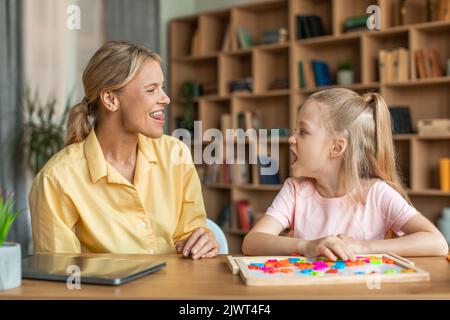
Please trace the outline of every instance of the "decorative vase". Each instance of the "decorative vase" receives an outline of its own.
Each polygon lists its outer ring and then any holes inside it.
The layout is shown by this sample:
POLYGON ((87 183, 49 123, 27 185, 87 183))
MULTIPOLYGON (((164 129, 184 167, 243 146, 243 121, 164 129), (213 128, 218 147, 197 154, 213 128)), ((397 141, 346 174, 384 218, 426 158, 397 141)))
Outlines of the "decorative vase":
POLYGON ((5 243, 0 247, 0 291, 15 288, 21 286, 21 275, 22 271, 21 264, 21 249, 20 244, 16 243, 5 243))
POLYGON ((353 70, 339 70, 337 73, 337 84, 341 86, 347 86, 353 84, 354 82, 353 70))

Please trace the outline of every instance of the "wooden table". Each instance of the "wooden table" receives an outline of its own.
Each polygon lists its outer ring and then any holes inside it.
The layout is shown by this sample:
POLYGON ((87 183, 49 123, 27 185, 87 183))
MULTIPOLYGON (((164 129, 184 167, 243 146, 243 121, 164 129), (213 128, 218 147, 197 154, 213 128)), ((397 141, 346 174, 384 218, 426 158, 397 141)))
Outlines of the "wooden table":
POLYGON ((450 299, 450 262, 443 257, 408 258, 430 273, 430 282, 402 283, 382 283, 380 289, 369 290, 365 284, 338 285, 295 286, 272 287, 255 287, 244 285, 239 276, 232 275, 226 263, 225 255, 216 258, 194 261, 184 258, 179 255, 105 255, 103 256, 126 257, 153 260, 162 260, 167 262, 167 267, 155 273, 120 286, 106 286, 81 284, 81 290, 68 290, 65 282, 59 282, 28 280, 24 279, 21 287, 6 291, 0 292, 0 299, 169 299, 224 299, 228 300, 257 299, 363 299, 450 299))

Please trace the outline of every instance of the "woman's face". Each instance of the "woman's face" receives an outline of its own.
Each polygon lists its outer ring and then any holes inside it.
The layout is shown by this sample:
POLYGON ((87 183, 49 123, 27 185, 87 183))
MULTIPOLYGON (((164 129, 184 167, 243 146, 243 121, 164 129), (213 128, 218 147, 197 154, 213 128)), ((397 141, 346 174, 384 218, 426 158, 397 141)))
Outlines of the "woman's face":
POLYGON ((293 135, 289 139, 290 148, 292 155, 291 169, 294 177, 306 177, 315 178, 321 175, 329 163, 329 152, 332 140, 329 133, 324 126, 321 117, 323 116, 321 111, 324 106, 311 99, 304 104, 298 113, 296 127, 293 135))
POLYGON ((151 138, 158 138, 162 136, 165 119, 164 109, 171 101, 164 91, 164 76, 159 63, 150 59, 148 59, 134 78, 124 87, 118 93, 120 104, 119 113, 120 111, 120 120, 125 131, 132 133, 139 133, 151 138))

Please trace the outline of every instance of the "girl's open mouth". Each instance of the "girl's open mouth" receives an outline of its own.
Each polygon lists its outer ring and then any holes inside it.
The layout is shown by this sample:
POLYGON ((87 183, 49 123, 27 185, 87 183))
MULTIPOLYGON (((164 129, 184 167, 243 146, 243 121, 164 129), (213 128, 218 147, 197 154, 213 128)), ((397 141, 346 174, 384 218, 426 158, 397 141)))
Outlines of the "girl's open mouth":
POLYGON ((293 150, 290 150, 291 154, 291 167, 294 167, 297 163, 298 158, 296 154, 293 150))

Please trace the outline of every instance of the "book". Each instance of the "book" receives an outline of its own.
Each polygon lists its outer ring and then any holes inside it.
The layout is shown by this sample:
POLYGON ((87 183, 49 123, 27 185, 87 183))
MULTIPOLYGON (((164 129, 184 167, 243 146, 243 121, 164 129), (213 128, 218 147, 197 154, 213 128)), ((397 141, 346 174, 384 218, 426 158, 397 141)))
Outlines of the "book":
POLYGON ((233 172, 233 181, 238 185, 242 185, 249 184, 251 181, 250 166, 249 164, 235 164, 233 167, 234 171, 233 172))
POLYGON ((443 69, 440 62, 440 56, 438 51, 434 49, 430 48, 424 49, 425 53, 426 61, 427 76, 430 77, 439 77, 443 75, 443 69))
POLYGON ((226 129, 232 129, 232 118, 231 114, 222 114, 220 117, 220 127, 224 138, 226 138, 226 129))
POLYGON ((394 81, 394 59, 393 52, 391 51, 387 51, 386 54, 386 77, 385 82, 390 82, 394 81))
POLYGON ((405 106, 391 106, 390 105, 389 110, 391 116, 392 126, 392 130, 394 134, 405 134, 412 133, 411 117, 410 114, 409 107, 405 106))
POLYGON ((229 203, 227 204, 225 204, 219 215, 217 223, 221 228, 226 228, 230 229, 233 227, 232 212, 231 204, 229 203))
POLYGON ((423 51, 420 49, 418 49, 414 51, 415 63, 416 63, 417 77, 420 79, 426 78, 427 76, 427 74, 425 64, 425 57, 423 51))
POLYGON ((321 36, 325 35, 325 31, 323 25, 322 18, 316 15, 297 15, 296 18, 296 35, 297 39, 303 39, 313 37, 321 36))
POLYGON ((387 82, 387 64, 386 66, 387 60, 387 50, 380 50, 378 53, 378 59, 379 79, 382 84, 383 83, 387 82))
POLYGON ((250 230, 253 224, 253 220, 254 214, 253 210, 248 200, 240 200, 236 202, 236 211, 238 218, 238 226, 240 230, 246 231, 250 230))
POLYGON ((410 78, 410 53, 408 49, 402 48, 398 48, 398 66, 397 81, 408 81, 410 78))
POLYGON ((222 45, 222 51, 230 51, 232 50, 231 43, 231 31, 230 33, 231 26, 228 24, 225 31, 223 40, 222 45))
POLYGON ((362 27, 366 29, 367 29, 367 21, 369 17, 366 13, 365 15, 354 16, 347 18, 344 22, 344 32, 346 32, 349 30, 356 28, 358 28, 358 29, 362 27))
POLYGON ((314 89, 316 85, 315 75, 313 69, 311 61, 304 61, 303 67, 304 67, 305 76, 306 88, 309 89, 314 89))
POLYGON ((439 160, 439 170, 440 190, 443 192, 450 192, 450 158, 442 158, 440 159, 439 160))
POLYGON ((253 39, 251 35, 247 29, 245 28, 239 27, 235 30, 237 30, 237 35, 239 42, 240 47, 244 49, 253 47, 253 39))
POLYGON ((325 62, 321 61, 315 60, 311 62, 313 68, 315 81, 315 85, 318 86, 327 86, 332 84, 331 79, 331 77, 328 65, 325 62))
POLYGON ((200 40, 199 29, 197 28, 194 32, 194 34, 191 41, 191 55, 200 55, 201 53, 201 47, 200 40))
POLYGON ((277 184, 281 184, 281 181, 279 171, 279 165, 274 158, 273 158, 266 156, 259 155, 257 158, 258 165, 259 181, 260 184, 269 185, 277 184), (264 168, 269 168, 273 169, 274 167, 278 169, 274 174, 266 174, 261 170, 264 168))
POLYGON ((298 64, 299 78, 299 84, 300 88, 305 89, 307 85, 305 80, 305 76, 303 67, 303 63, 301 60, 298 64))
POLYGON ((439 3, 439 12, 438 14, 439 20, 450 21, 450 0, 440 0, 439 3))

